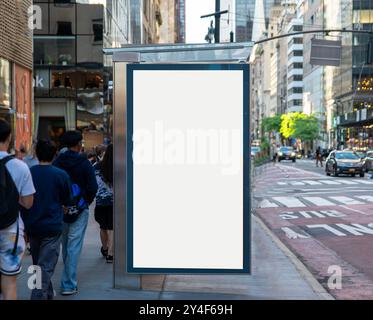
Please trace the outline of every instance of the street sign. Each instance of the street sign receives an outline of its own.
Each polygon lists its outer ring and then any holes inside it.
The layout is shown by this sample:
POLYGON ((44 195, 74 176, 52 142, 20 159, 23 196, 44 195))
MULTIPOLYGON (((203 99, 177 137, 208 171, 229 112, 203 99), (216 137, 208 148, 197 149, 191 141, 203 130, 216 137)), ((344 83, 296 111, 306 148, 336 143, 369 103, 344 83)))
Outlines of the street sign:
POLYGON ((340 66, 341 62, 342 44, 341 40, 336 41, 319 39, 313 38, 311 41, 311 54, 310 63, 311 65, 328 66, 340 66))
POLYGON ((127 142, 127 272, 134 273, 250 273, 250 201, 249 98, 249 66, 245 64, 128 64, 127 69, 127 134, 129 138, 127 142))

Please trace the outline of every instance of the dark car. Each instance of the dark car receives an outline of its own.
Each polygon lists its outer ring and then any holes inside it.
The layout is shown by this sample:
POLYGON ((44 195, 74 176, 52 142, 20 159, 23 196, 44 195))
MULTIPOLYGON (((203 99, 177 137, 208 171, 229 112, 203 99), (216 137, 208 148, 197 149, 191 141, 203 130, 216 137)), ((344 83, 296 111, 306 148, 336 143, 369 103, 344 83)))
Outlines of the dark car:
POLYGON ((325 167, 326 175, 330 176, 332 174, 336 177, 341 174, 347 174, 353 176, 357 174, 364 178, 365 170, 364 161, 353 151, 332 151, 327 158, 325 167))
POLYGON ((282 161, 283 160, 291 160, 294 162, 296 162, 296 153, 293 148, 294 147, 280 147, 278 151, 278 162, 282 161))

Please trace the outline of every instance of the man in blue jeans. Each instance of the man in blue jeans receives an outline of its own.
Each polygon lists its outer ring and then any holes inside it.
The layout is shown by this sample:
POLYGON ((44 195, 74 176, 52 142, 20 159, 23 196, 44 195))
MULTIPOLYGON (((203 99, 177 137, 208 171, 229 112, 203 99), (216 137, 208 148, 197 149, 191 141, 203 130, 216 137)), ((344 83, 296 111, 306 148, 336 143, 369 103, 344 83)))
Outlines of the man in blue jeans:
POLYGON ((33 264, 41 267, 42 277, 42 288, 32 289, 31 300, 53 300, 54 296, 54 292, 51 280, 57 263, 60 251, 61 235, 63 228, 63 223, 64 211, 63 206, 67 206, 71 204, 71 191, 70 178, 66 172, 53 166, 52 163, 55 158, 57 150, 56 146, 52 141, 44 140, 39 140, 36 145, 36 155, 40 164, 34 166, 30 169, 36 191, 33 205, 29 210, 23 209, 22 214, 26 228, 26 232, 29 237, 33 264))
POLYGON ((98 188, 93 167, 87 158, 81 154, 83 136, 79 131, 67 131, 62 138, 62 144, 68 148, 68 150, 60 154, 54 163, 55 166, 66 171, 71 178, 71 182, 79 187, 83 199, 87 207, 79 209, 79 213, 73 216, 67 215, 64 216, 65 225, 62 234, 62 253, 64 264, 64 268, 61 280, 61 295, 72 295, 77 293, 77 267, 82 248, 89 217, 89 205, 94 201, 98 188))

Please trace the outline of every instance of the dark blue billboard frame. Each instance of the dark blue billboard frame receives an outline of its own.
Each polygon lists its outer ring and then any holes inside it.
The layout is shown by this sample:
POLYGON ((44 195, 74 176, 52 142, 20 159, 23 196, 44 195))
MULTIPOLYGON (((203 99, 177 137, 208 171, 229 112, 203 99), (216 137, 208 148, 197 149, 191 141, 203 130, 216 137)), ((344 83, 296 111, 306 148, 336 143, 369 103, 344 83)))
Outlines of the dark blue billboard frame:
POLYGON ((127 167, 127 205, 127 224, 127 272, 134 274, 251 274, 251 207, 250 168, 251 164, 250 151, 250 116, 249 93, 250 88, 249 73, 249 65, 245 64, 128 64, 127 69, 127 167), (175 71, 179 70, 198 71, 218 70, 225 71, 235 70, 243 72, 243 175, 243 269, 205 269, 183 268, 138 268, 133 266, 133 156, 133 95, 133 78, 134 72, 139 70, 152 71, 175 71))

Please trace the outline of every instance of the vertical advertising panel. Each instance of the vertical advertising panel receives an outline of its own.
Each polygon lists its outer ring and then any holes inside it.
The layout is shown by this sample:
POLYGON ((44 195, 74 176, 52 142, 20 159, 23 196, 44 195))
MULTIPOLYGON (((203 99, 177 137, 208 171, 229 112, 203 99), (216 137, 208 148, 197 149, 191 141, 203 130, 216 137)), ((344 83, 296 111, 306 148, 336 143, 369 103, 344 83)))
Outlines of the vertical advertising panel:
POLYGON ((32 103, 31 98, 31 83, 32 85, 31 71, 17 65, 15 65, 15 87, 16 119, 16 125, 15 146, 16 150, 20 150, 21 148, 25 148, 26 150, 30 150, 32 137, 31 126, 31 118, 32 114, 31 107, 32 103))
POLYGON ((127 271, 131 273, 250 273, 250 202, 249 105, 248 99, 249 85, 249 65, 210 64, 138 65, 127 65, 127 133, 129 138, 127 148, 127 271))

